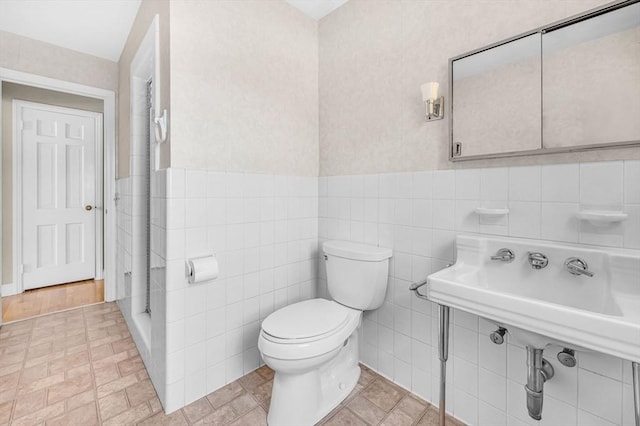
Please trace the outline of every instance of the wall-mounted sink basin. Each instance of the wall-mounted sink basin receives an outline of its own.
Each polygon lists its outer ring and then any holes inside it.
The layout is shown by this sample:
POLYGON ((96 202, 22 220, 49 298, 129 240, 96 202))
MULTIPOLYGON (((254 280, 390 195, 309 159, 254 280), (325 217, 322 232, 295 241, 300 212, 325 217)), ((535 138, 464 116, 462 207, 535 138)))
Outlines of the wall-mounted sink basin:
MULTIPOLYGON (((636 250, 601 248, 547 241, 502 237, 459 235, 457 239, 457 260, 454 265, 428 276, 427 295, 433 302, 469 312, 506 325, 510 325, 578 346, 605 353, 635 362, 640 362, 640 251, 636 250), (569 258, 578 258, 584 262, 592 276, 570 273, 565 263, 569 258), (547 265, 536 270, 533 266, 539 258, 535 254, 543 254, 547 265), (514 257, 497 255, 504 248, 510 249, 514 257)), ((582 272, 583 266, 577 263, 578 272, 582 272)))

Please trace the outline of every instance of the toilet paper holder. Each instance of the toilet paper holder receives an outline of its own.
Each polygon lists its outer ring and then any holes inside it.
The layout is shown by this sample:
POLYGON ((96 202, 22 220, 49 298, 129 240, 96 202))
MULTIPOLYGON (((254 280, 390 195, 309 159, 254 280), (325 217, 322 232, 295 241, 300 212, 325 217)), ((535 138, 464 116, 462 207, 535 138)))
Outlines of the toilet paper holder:
POLYGON ((186 276, 190 284, 216 279, 218 275, 218 264, 215 255, 209 255, 195 258, 190 258, 185 262, 186 266, 186 276))

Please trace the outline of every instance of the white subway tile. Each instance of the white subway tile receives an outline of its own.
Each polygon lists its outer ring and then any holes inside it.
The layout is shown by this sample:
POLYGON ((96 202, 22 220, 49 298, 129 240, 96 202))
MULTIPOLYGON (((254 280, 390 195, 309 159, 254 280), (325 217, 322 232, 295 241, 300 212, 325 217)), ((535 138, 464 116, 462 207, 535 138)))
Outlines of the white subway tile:
POLYGON ((444 230, 453 230, 455 222, 455 202, 449 199, 447 200, 434 199, 433 204, 432 221, 433 219, 433 228, 444 230))
POLYGON ((476 200, 480 199, 480 169, 458 169, 455 173, 455 200, 476 200))
POLYGON ((549 240, 572 242, 578 242, 579 236, 577 213, 579 212, 579 208, 578 204, 557 203, 542 203, 541 214, 541 238, 549 240))
POLYGON ((620 205, 623 203, 623 161, 607 161, 609 162, 587 163, 580 164, 580 200, 581 204, 601 206, 620 205))
POLYGON ((484 401, 493 406, 502 408, 506 406, 506 400, 507 382, 505 377, 494 373, 484 368, 481 364, 479 367, 479 396, 480 400, 484 401))
POLYGON ((640 160, 630 160, 624 162, 624 204, 640 204, 640 160))
POLYGON ((509 169, 505 168, 483 168, 480 173, 480 184, 481 188, 480 199, 494 201, 502 201, 508 199, 509 189, 509 169))
POLYGON ((451 200, 455 199, 456 189, 455 170, 437 170, 433 172, 432 180, 433 184, 433 198, 443 200, 451 200))
POLYGON ((578 407, 583 410, 605 419, 615 424, 620 424, 622 420, 620 408, 622 399, 622 383, 603 376, 595 374, 583 369, 579 369, 578 374, 578 378, 580 385, 580 391, 578 394, 578 407))
MULTIPOLYGON (((478 422, 478 426, 507 426, 507 421, 505 412, 482 401, 479 401, 478 422)), ((504 408, 504 405, 500 407, 504 408)))
POLYGON ((541 199, 541 170, 540 166, 530 166, 526 167, 509 167, 509 201, 526 201, 539 202, 541 199))
POLYGON ((562 202, 567 203, 578 202, 580 197, 579 184, 579 164, 573 164, 549 165, 542 166, 541 171, 541 201, 546 202, 562 202))
POLYGON ((422 171, 413 173, 412 193, 414 199, 432 199, 433 190, 432 171, 422 171))

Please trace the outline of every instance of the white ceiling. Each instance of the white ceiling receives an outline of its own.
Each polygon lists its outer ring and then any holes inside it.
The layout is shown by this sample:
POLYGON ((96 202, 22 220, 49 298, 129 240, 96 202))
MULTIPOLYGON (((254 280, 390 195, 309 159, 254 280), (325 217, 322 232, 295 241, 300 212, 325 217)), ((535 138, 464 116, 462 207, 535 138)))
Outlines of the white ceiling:
POLYGON ((286 0, 286 2, 302 11, 304 13, 314 19, 319 20, 348 1, 349 0, 286 0))
POLYGON ((141 2, 141 0, 0 0, 0 29, 27 37, 114 61, 118 61, 141 2))

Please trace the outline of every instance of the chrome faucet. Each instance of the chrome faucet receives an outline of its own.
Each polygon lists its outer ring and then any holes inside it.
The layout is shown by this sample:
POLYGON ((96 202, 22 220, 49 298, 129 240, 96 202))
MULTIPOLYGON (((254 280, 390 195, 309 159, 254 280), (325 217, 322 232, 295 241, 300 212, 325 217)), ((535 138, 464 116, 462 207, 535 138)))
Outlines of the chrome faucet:
POLYGON ((497 260, 509 263, 513 261, 515 257, 515 255, 512 250, 511 250, 507 248, 502 248, 498 250, 498 251, 495 256, 491 256, 491 260, 497 260))
POLYGON ((528 252, 528 260, 530 264, 533 269, 540 269, 545 268, 548 264, 548 259, 544 254, 536 252, 528 252))
POLYGON ((565 262, 565 267, 568 272, 574 275, 585 275, 589 277, 593 277, 595 273, 589 271, 587 263, 583 260, 579 258, 575 257, 570 257, 565 262))

